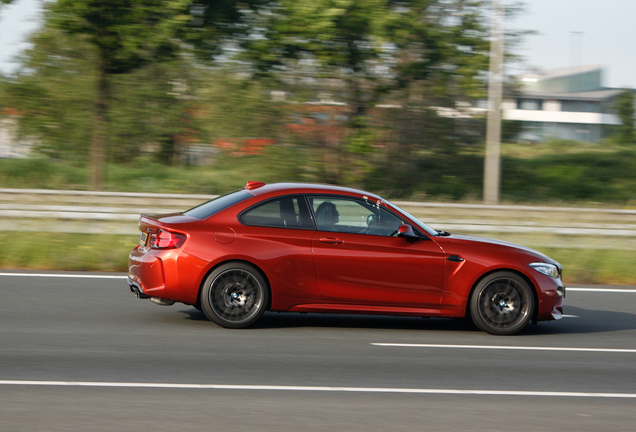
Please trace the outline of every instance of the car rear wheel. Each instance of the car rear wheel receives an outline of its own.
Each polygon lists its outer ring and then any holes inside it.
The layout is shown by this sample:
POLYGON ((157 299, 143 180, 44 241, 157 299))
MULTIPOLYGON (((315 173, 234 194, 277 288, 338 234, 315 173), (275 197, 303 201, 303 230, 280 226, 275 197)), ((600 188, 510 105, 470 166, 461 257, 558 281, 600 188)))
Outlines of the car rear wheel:
POLYGON ((470 301, 470 311, 471 317, 476 326, 490 334, 499 335, 510 335, 519 332, 530 322, 535 306, 534 298, 531 287, 523 278, 513 272, 499 272, 486 276, 476 287, 470 301))
POLYGON ((253 266, 243 263, 227 263, 214 270, 205 280, 201 294, 201 308, 207 318, 221 326, 228 328, 242 328, 250 326, 262 316, 268 303, 268 294, 267 283, 260 273, 253 266))

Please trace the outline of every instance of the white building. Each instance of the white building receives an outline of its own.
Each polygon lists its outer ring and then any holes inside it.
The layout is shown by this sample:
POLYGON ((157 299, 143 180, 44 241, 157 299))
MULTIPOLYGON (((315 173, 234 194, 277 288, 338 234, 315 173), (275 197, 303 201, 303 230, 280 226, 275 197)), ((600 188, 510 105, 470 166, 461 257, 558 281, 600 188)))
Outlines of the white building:
POLYGON ((33 140, 29 139, 22 139, 18 138, 16 133, 17 127, 17 121, 11 117, 5 118, 0 117, 0 158, 4 158, 25 157, 29 156, 33 145, 33 140))
POLYGON ((626 90, 622 89, 605 88, 601 86, 602 65, 591 65, 547 70, 518 76, 522 90, 520 95, 505 97, 502 108, 503 119, 522 121, 522 132, 519 137, 521 140, 540 141, 552 138, 569 139, 596 143, 611 134, 611 127, 622 124, 613 107, 616 98, 626 90))

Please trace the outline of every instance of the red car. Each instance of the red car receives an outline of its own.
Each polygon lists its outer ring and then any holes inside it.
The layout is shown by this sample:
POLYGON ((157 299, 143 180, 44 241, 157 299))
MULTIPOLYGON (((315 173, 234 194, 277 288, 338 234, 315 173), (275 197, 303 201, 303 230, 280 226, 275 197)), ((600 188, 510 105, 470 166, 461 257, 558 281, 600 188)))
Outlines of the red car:
POLYGON ((180 302, 197 307, 212 321, 226 328, 244 328, 256 322, 265 311, 381 314, 430 317, 470 317, 479 328, 493 334, 515 334, 529 323, 561 318, 565 290, 561 277, 561 265, 537 251, 510 243, 437 231, 377 195, 348 188, 307 184, 267 184, 250 181, 245 188, 217 198, 182 213, 163 215, 142 215, 139 224, 141 236, 139 245, 130 253, 128 283, 133 293, 161 305, 180 302))

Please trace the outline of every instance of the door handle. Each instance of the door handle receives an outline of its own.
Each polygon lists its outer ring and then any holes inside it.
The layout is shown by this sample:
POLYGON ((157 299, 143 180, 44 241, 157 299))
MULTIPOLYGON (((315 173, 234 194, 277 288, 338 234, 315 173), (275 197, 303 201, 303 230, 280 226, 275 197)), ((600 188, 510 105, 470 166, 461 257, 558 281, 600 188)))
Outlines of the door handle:
POLYGON ((323 237, 325 238, 320 238, 319 241, 324 243, 331 244, 343 244, 345 240, 341 240, 337 238, 331 237, 323 237))

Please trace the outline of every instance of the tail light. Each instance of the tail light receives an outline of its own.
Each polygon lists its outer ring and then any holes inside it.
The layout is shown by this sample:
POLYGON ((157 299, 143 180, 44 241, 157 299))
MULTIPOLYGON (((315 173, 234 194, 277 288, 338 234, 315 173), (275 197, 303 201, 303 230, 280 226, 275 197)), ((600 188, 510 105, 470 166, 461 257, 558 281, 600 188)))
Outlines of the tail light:
POLYGON ((181 247, 184 243, 187 237, 185 234, 177 233, 161 230, 156 233, 151 235, 150 243, 150 247, 154 249, 172 249, 181 247))

